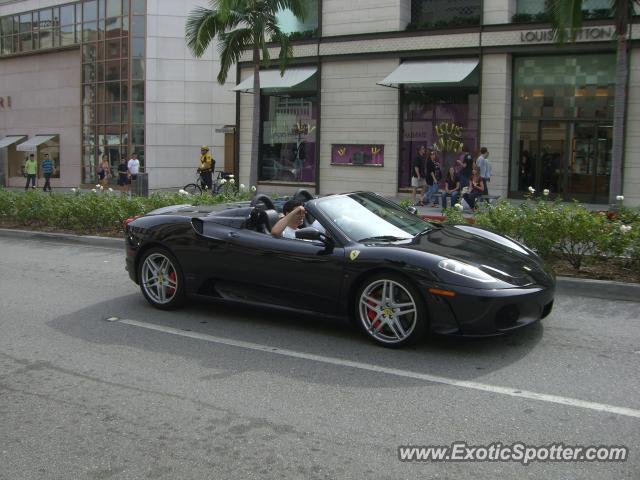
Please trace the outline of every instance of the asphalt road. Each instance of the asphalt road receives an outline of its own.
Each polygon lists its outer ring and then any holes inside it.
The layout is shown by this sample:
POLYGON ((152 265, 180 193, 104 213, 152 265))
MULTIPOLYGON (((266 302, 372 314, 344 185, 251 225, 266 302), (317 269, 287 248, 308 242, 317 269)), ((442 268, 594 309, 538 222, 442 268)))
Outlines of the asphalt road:
POLYGON ((0 479, 126 479, 377 478, 506 479, 639 479, 640 468, 640 303, 558 295, 554 311, 543 323, 506 337, 476 340, 431 338, 412 348, 396 351, 374 346, 348 325, 331 320, 198 302, 178 312, 162 312, 149 307, 124 270, 123 249, 0 237, 0 479), (625 445, 630 449, 627 462, 511 463, 481 462, 399 462, 399 445, 448 445, 457 440, 476 445, 524 443, 530 445, 625 445))

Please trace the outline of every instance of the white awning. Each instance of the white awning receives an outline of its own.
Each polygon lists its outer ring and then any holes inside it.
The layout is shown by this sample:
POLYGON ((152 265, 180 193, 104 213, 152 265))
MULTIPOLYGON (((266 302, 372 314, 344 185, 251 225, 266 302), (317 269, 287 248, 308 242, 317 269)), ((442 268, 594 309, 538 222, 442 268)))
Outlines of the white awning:
POLYGON ((17 150, 20 151, 35 152, 38 146, 54 138, 57 135, 36 135, 23 143, 17 146, 17 150))
POLYGON ((19 141, 27 137, 24 136, 8 136, 0 140, 0 148, 2 148, 10 146, 19 141))
POLYGON ((405 62, 401 64, 390 74, 383 80, 377 83, 380 85, 387 86, 395 86, 403 84, 421 84, 454 83, 462 81, 469 76, 478 65, 479 59, 454 59, 452 60, 435 60, 415 62, 405 62))
MULTIPOLYGON (((287 68, 282 77, 279 70, 266 70, 260 71, 260 89, 284 89, 296 86, 308 79, 317 72, 317 67, 301 67, 297 68, 287 68)), ((253 73, 249 77, 232 89, 236 91, 253 93, 253 73)))

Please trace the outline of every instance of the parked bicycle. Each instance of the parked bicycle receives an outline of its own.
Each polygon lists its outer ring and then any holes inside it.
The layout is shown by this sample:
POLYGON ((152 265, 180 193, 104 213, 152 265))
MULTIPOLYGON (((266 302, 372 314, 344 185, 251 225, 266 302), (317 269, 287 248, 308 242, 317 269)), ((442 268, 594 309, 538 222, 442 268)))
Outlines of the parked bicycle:
MULTIPOLYGON (((199 169, 196 172, 195 181, 184 186, 183 189, 190 194, 201 194, 209 190, 203 178, 199 169)), ((217 175, 212 184, 211 194, 214 195, 219 194, 223 184, 222 179, 228 181, 231 177, 231 173, 218 170, 217 175)))

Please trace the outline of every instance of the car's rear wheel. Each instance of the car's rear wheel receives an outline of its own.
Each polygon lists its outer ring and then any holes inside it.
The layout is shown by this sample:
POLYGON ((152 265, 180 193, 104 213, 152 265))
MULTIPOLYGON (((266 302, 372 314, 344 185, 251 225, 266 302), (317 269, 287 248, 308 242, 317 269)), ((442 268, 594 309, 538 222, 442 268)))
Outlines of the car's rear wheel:
POLYGON ((427 327, 426 312, 422 299, 413 285, 401 276, 390 273, 381 273, 368 278, 359 289, 355 299, 355 314, 359 325, 366 335, 377 344, 388 347, 400 347, 416 341, 423 336, 427 327))
POLYGON ((183 303, 185 295, 185 287, 182 272, 178 263, 174 256, 165 249, 157 247, 149 250, 145 253, 139 264, 139 278, 141 290, 144 296, 150 304, 157 308, 167 310, 173 309, 178 307, 183 303))

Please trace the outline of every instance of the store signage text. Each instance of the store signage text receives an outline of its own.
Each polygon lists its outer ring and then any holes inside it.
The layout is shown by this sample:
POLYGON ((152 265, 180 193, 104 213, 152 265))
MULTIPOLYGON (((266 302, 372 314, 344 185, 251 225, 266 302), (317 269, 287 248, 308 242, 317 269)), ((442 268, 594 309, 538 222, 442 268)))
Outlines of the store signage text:
POLYGON ((442 122, 435 126, 435 132, 439 138, 433 147, 440 152, 462 152, 464 148, 463 142, 461 141, 463 128, 462 126, 453 122, 442 122))
POLYGON ((11 98, 12 97, 8 96, 4 97, 0 96, 0 109, 9 109, 12 107, 11 98))
MULTIPOLYGON (((604 40, 613 38, 613 27, 594 27, 592 28, 582 28, 576 32, 576 41, 604 40)), ((554 41, 554 35, 552 30, 535 30, 521 32, 520 38, 522 43, 549 42, 554 41)))

